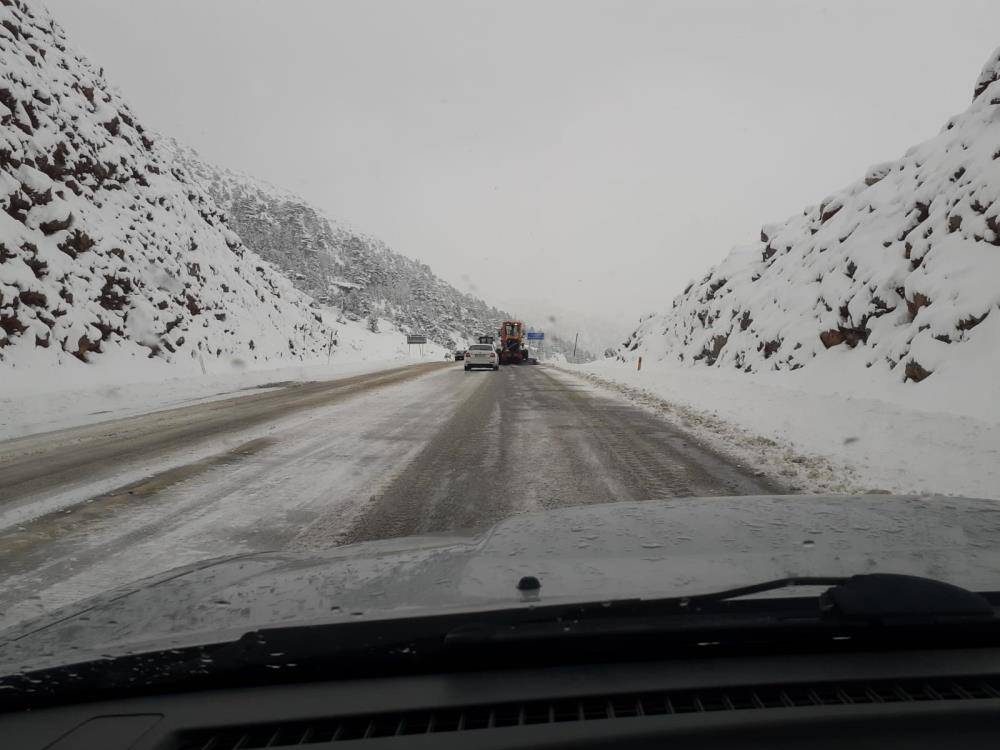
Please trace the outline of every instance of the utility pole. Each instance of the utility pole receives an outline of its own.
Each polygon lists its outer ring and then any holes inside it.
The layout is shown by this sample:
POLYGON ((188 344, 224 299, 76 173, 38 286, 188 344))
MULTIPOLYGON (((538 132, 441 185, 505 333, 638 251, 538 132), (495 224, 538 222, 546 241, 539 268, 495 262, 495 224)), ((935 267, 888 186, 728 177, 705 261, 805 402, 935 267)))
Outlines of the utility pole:
POLYGON ((575 335, 574 342, 574 346, 572 358, 575 364, 577 350, 578 332, 575 335))

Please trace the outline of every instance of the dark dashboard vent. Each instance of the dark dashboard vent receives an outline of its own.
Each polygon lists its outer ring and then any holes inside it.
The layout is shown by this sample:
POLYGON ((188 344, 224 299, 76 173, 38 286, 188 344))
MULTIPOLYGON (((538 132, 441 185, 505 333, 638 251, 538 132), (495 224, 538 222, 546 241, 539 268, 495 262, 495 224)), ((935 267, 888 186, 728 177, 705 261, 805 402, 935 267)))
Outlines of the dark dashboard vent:
POLYGON ((285 748, 388 737, 477 730, 495 728, 703 712, 841 705, 1000 698, 1000 677, 963 678, 922 681, 882 681, 830 683, 623 694, 545 701, 522 702, 386 714, 340 717, 304 722, 253 725, 201 731, 184 735, 177 747, 183 750, 241 750, 255 748, 285 748))

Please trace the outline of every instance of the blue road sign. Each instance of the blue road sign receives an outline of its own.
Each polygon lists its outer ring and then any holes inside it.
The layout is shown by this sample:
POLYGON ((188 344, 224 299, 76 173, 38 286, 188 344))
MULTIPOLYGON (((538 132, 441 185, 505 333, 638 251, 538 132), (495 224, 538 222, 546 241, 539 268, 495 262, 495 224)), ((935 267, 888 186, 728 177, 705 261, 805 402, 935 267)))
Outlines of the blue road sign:
POLYGON ((527 334, 527 340, 544 340, 544 332, 530 331, 527 334))

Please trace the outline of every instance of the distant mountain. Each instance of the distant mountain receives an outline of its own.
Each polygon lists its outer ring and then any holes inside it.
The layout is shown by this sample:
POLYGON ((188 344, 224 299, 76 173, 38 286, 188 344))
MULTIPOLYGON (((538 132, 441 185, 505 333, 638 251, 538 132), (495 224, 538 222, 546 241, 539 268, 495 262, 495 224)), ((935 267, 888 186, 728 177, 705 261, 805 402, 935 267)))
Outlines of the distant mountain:
POLYGON ((69 48, 64 32, 38 4, 6 0, 0 6, 0 226, 0 369, 27 371, 61 365, 99 364, 108 368, 147 367, 158 362, 202 372, 219 364, 298 361, 324 354, 330 336, 311 300, 247 247, 227 225, 226 215, 192 175, 157 145, 119 94, 87 60, 69 48))
POLYGON ((872 167, 861 179, 783 222, 764 226, 758 242, 735 248, 726 259, 675 299, 670 311, 646 319, 616 352, 623 359, 642 354, 704 366, 735 368, 746 372, 817 367, 836 368, 860 359, 868 367, 892 371, 900 381, 920 382, 942 368, 995 367, 1000 351, 1000 157, 1000 50, 996 51, 982 71, 969 109, 951 118, 937 136, 908 150, 901 158, 872 167))
POLYGON ((250 176, 206 163, 194 150, 172 141, 168 141, 174 163, 195 176, 200 185, 228 215, 230 225, 247 246, 279 268, 303 291, 322 303, 341 308, 347 317, 357 320, 377 314, 409 332, 426 334, 428 338, 450 348, 474 339, 481 333, 494 331, 509 314, 486 304, 482 299, 461 292, 435 275, 427 265, 396 253, 379 240, 341 226, 303 198, 250 176))

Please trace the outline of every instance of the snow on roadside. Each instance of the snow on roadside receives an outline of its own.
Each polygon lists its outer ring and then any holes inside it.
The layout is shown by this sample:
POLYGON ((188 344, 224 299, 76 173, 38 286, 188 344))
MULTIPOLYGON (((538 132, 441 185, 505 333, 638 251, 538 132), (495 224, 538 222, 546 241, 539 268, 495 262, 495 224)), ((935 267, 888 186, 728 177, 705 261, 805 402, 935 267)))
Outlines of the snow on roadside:
POLYGON ((1000 499, 1000 402, 969 404, 960 392, 918 403, 893 388, 880 388, 870 382, 864 391, 853 387, 865 374, 840 371, 837 384, 797 379, 790 373, 751 374, 661 362, 635 369, 635 365, 608 360, 581 366, 565 365, 560 367, 651 409, 710 444, 786 484, 793 491, 828 493, 887 491, 895 493, 938 494, 1000 499))
POLYGON ((326 380, 363 374, 419 362, 442 361, 446 350, 433 343, 425 345, 422 356, 417 347, 407 347, 404 335, 388 321, 379 321, 379 332, 372 332, 362 323, 336 323, 337 310, 322 311, 329 324, 337 326, 337 345, 330 356, 293 365, 252 369, 241 359, 232 360, 229 372, 213 372, 203 375, 179 374, 168 366, 120 367, 114 370, 90 368, 82 364, 72 378, 58 368, 33 372, 28 378, 5 380, 4 398, 0 399, 0 440, 153 412, 164 409, 232 397, 276 384, 326 380))

